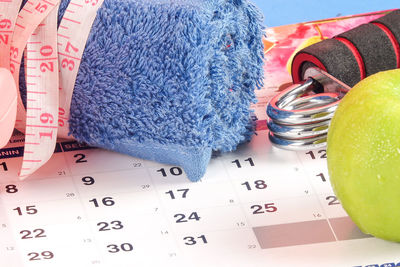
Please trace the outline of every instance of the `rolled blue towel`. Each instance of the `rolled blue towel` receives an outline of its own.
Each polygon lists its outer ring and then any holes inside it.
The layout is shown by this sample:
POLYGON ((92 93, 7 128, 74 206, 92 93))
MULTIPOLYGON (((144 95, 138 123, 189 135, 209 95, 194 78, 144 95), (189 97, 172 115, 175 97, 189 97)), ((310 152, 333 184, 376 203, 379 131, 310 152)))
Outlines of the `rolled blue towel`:
MULTIPOLYGON (((256 102, 254 90, 261 86, 263 75, 262 17, 256 7, 247 0, 105 0, 96 17, 87 42, 75 86, 71 107, 70 132, 78 141, 141 158, 182 167, 190 180, 197 181, 203 176, 213 151, 233 151, 239 143, 249 140, 253 132, 250 116, 250 104, 256 102)), ((61 18, 70 0, 62 0, 60 11, 61 18)))

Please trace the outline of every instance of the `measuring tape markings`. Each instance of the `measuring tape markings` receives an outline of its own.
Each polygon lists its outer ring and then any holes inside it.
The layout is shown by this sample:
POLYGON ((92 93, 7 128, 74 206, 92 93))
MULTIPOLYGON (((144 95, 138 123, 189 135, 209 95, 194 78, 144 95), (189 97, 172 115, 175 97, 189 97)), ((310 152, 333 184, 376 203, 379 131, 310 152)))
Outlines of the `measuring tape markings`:
POLYGON ((10 70, 10 50, 11 42, 18 13, 22 0, 0 0, 0 68, 5 68, 1 70, 1 83, 2 88, 0 88, 2 96, 0 100, 0 148, 6 145, 12 134, 16 118, 17 111, 18 91, 11 77, 10 70))
MULTIPOLYGON (((20 176, 21 180, 26 178, 48 161, 53 153, 59 127, 63 130, 62 137, 68 137, 69 126, 68 122, 70 105, 74 87, 85 45, 98 10, 102 6, 103 0, 75 0, 70 2, 68 6, 57 33, 57 24, 59 0, 29 0, 18 13, 23 0, 0 0, 0 68, 5 67, 10 74, 9 81, 10 86, 5 87, 9 92, 14 86, 15 100, 16 116, 15 127, 25 133, 25 150, 20 176), (27 89, 27 109, 23 104, 19 89, 19 77, 22 55, 25 54, 25 70, 27 89), (60 87, 58 80, 61 79, 60 87), (59 103, 63 104, 60 108, 59 103)), ((1 129, 2 135, 7 131, 1 129)))
POLYGON ((58 8, 59 2, 56 5, 49 14, 32 35, 27 44, 27 51, 26 61, 27 71, 26 75, 27 85, 27 113, 25 137, 25 144, 23 162, 19 178, 23 179, 30 175, 48 161, 52 155, 56 146, 57 134, 59 87, 59 80, 57 42, 57 28, 58 8))
MULTIPOLYGON (((58 4, 60 0, 28 0, 20 11, 17 18, 11 47, 10 48, 10 70, 14 77, 16 87, 19 89, 19 77, 22 55, 25 48, 30 37, 38 26, 58 4)), ((18 91, 18 101, 17 118, 15 127, 23 133, 25 130, 26 113, 19 90, 18 91)))
MULTIPOLYGON (((34 111, 28 118, 22 100, 19 90, 17 118, 15 126, 17 129, 26 133, 25 150, 27 152, 24 156, 20 173, 20 178, 23 179, 31 174, 46 162, 49 158, 47 150, 54 150, 56 139, 48 141, 42 138, 43 136, 38 127, 43 123, 43 116, 38 116, 41 120, 37 123, 35 113, 41 112, 40 106, 51 104, 45 102, 52 101, 51 90, 48 86, 53 83, 57 83, 57 75, 35 74, 41 79, 34 81, 34 75, 28 74, 37 67, 31 65, 31 61, 36 62, 35 64, 40 66, 46 63, 41 63, 40 56, 36 59, 30 58, 27 51, 26 64, 26 69, 27 73, 26 79, 27 87, 27 111, 34 111), (33 97, 34 92, 39 92, 39 89, 50 94, 43 97, 37 98, 38 95, 33 97), (37 102, 34 106, 32 102, 37 102), (25 121, 29 126, 27 127, 25 121)), ((13 74, 16 86, 19 88, 19 76, 21 61, 24 49, 28 44, 28 40, 37 36, 35 42, 37 43, 42 42, 46 43, 50 40, 56 38, 50 34, 43 34, 38 35, 41 31, 40 27, 48 30, 53 27, 56 29, 57 25, 57 20, 52 22, 46 19, 51 12, 58 6, 60 0, 29 0, 23 7, 18 15, 14 32, 12 44, 10 48, 10 69, 13 74), (46 24, 40 24, 45 20, 46 24), (38 29, 35 34, 35 29, 38 29)))
POLYGON ((14 105, 18 106, 15 127, 19 130, 25 132, 25 151, 20 176, 23 180, 47 162, 53 153, 56 142, 58 127, 62 129, 62 137, 68 137, 69 125, 68 126, 69 110, 75 83, 85 45, 98 10, 102 4, 104 0, 75 0, 70 2, 60 25, 58 35, 57 30, 58 6, 61 0, 28 0, 18 14, 22 0, 0 0, 0 55, 5 55, 0 58, 0 67, 5 66, 12 74, 15 83, 10 82, 14 87, 16 98, 14 105), (27 89, 27 106, 26 111, 19 91, 19 76, 22 56, 25 48, 25 70, 27 89), (62 81, 59 87, 58 78, 62 81), (62 107, 59 108, 58 104, 62 102, 62 107))
POLYGON ((64 16, 60 24, 58 31, 59 62, 60 74, 60 96, 59 119, 59 129, 58 136, 66 139, 70 139, 73 137, 68 135, 69 131, 69 125, 68 120, 70 113, 70 106, 77 75, 86 43, 98 10, 105 0, 72 0, 68 6, 64 16))
POLYGON ((11 41, 14 30, 15 24, 20 6, 23 0, 0 0, 0 67, 10 69, 10 51, 11 41))
MULTIPOLYGON (((49 79, 43 81, 49 86, 53 87, 53 90, 47 91, 45 94, 36 88, 34 80, 38 75, 29 62, 33 60, 28 55, 27 62, 27 80, 28 94, 27 103, 30 112, 27 118, 28 123, 25 147, 28 153, 24 157, 23 164, 20 175, 20 179, 24 179, 46 163, 53 153, 57 135, 68 139, 69 126, 68 123, 70 105, 74 87, 84 49, 94 20, 103 1, 93 0, 83 0, 79 1, 75 0, 69 4, 60 24, 59 30, 49 34, 48 30, 42 30, 43 34, 47 34, 55 37, 55 42, 50 45, 46 45, 40 44, 41 48, 35 46, 36 42, 32 40, 33 51, 36 51, 36 56, 51 56, 51 58, 42 58, 48 61, 40 64, 40 71, 53 75, 45 75, 49 79), (54 74, 59 74, 60 84, 53 82, 59 80, 54 78, 54 74), (54 64, 58 64, 59 73, 57 73, 54 64), (52 56, 55 51, 55 57, 52 56), (61 102, 62 106, 58 107, 61 102), (49 47, 52 48, 50 52, 49 47)), ((28 43, 28 50, 31 49, 28 43)))

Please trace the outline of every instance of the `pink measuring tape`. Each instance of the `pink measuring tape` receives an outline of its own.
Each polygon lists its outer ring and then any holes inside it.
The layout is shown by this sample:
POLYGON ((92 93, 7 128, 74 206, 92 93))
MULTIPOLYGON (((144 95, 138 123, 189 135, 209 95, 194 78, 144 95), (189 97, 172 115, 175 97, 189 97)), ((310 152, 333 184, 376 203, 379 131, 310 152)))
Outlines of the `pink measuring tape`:
POLYGON ((98 10, 104 0, 84 0, 78 1, 71 1, 61 22, 59 27, 58 34, 59 59, 60 67, 60 95, 61 93, 59 112, 59 137, 66 138, 72 138, 68 136, 69 128, 68 120, 70 112, 69 112, 75 83, 85 45, 98 10))
POLYGON ((103 0, 72 0, 68 6, 57 32, 57 23, 59 0, 29 0, 18 13, 22 0, 0 0, 0 90, 4 96, 0 100, 0 147, 6 145, 13 131, 14 127, 25 133, 25 144, 23 161, 19 178, 24 179, 46 163, 54 152, 57 136, 68 138, 68 124, 69 110, 75 82, 85 45, 98 9, 102 6, 103 0), (26 47, 25 59, 27 92, 26 111, 19 93, 19 72, 23 52, 26 47))

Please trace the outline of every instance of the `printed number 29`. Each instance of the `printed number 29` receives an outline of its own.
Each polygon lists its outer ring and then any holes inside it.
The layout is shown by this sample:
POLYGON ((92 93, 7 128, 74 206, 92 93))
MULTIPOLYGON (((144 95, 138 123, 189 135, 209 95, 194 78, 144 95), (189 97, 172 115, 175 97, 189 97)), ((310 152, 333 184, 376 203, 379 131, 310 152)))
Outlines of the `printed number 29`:
POLYGON ((40 253, 34 252, 28 253, 29 261, 44 260, 48 259, 52 259, 54 256, 54 254, 50 251, 44 251, 40 253))

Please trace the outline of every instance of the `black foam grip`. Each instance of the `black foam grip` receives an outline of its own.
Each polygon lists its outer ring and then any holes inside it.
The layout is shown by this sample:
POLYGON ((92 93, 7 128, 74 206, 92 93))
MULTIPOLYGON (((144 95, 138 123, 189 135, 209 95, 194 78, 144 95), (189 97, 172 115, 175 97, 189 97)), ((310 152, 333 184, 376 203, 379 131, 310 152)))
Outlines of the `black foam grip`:
POLYGON ((292 63, 292 77, 294 82, 297 83, 301 81, 307 68, 312 66, 316 66, 326 71, 349 86, 353 86, 362 79, 377 72, 398 67, 400 62, 399 50, 400 30, 400 10, 396 10, 370 23, 361 25, 353 29, 338 35, 331 39, 327 39, 300 50, 295 56, 292 63))
MULTIPOLYGON (((339 35, 336 37, 341 37, 346 39, 352 43, 357 49, 362 58, 362 62, 364 63, 366 77, 380 71, 397 68, 397 60, 393 46, 387 34, 379 27, 373 24, 364 24, 339 35)), ((400 23, 400 16, 399 21, 400 23)))
POLYGON ((400 10, 395 10, 388 14, 373 21, 371 22, 374 23, 380 23, 386 26, 394 35, 396 39, 400 41, 400 10))
MULTIPOLYGON (((341 81, 347 84, 351 84, 356 83, 359 79, 360 75, 357 62, 349 48, 341 42, 335 39, 328 39, 305 48, 300 52, 313 56, 321 62, 324 70, 332 75, 341 81), (346 70, 354 70, 350 72, 346 70)), ((304 77, 304 72, 310 67, 316 66, 321 68, 321 65, 311 59, 305 59, 300 69, 300 77, 304 77)))

